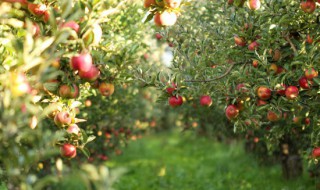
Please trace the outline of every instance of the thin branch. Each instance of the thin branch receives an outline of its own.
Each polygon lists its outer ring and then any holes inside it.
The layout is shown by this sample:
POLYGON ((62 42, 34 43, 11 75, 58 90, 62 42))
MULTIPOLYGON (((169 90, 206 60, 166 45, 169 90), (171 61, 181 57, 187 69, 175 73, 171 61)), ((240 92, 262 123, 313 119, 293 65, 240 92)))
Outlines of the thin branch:
POLYGON ((287 34, 285 37, 284 35, 284 37, 288 43, 289 43, 291 47, 294 52, 295 56, 299 55, 298 54, 298 52, 295 46, 287 34))
POLYGON ((222 78, 223 78, 229 74, 232 70, 235 65, 239 63, 233 63, 226 71, 225 73, 217 77, 211 79, 201 80, 185 80, 185 82, 201 82, 205 83, 210 82, 221 79, 222 78))

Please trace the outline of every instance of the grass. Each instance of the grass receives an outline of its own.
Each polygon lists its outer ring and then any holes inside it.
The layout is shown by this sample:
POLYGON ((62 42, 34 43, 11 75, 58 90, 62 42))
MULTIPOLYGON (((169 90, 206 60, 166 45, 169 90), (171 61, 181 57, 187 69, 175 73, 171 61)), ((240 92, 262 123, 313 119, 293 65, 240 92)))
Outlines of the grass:
POLYGON ((280 165, 265 167, 259 165, 253 157, 245 153, 242 143, 236 142, 229 145, 218 143, 210 139, 195 137, 189 134, 165 133, 146 137, 140 140, 131 143, 122 156, 116 157, 106 165, 112 168, 117 167, 126 167, 129 171, 120 178, 114 185, 115 190, 248 190, 302 190, 315 189, 314 181, 307 176, 306 171, 301 179, 287 181, 282 178, 281 169, 280 165))

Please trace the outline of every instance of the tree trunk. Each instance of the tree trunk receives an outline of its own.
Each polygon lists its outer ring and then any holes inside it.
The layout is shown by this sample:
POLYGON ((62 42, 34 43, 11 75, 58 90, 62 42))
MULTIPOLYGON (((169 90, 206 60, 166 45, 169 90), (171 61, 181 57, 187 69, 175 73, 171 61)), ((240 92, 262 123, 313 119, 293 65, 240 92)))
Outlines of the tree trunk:
POLYGON ((283 177, 288 180, 290 179, 294 179, 298 177, 301 177, 303 172, 303 164, 301 156, 300 156, 296 147, 293 143, 293 141, 287 136, 285 136, 283 140, 280 142, 281 154, 281 160, 283 177))

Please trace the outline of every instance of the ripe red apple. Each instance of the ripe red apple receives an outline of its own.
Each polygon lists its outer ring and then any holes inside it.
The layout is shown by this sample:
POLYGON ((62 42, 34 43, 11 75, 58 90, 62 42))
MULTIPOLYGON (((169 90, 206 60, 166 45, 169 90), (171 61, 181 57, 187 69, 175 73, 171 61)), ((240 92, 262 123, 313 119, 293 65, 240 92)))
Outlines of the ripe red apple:
POLYGON ((301 77, 299 80, 299 86, 304 89, 310 89, 311 87, 309 84, 310 80, 309 82, 308 79, 305 77, 301 77))
POLYGON ((308 34, 306 37, 306 43, 311 44, 313 43, 313 38, 308 34))
POLYGON ((281 95, 282 97, 283 95, 284 97, 285 93, 287 86, 284 84, 277 84, 275 87, 277 94, 281 95))
POLYGON ((58 92, 60 97, 65 98, 69 98, 71 91, 71 90, 70 86, 69 86, 65 84, 63 86, 62 84, 59 88, 59 92, 58 92))
POLYGON ((261 4, 260 0, 249 0, 247 3, 247 4, 249 8, 249 9, 254 10, 256 10, 260 8, 261 4))
POLYGON ((306 126, 310 125, 311 121, 310 118, 305 118, 305 122, 304 120, 305 125, 308 125, 306 126))
POLYGON ((208 107, 212 105, 212 101, 211 97, 207 95, 203 95, 203 97, 202 95, 200 99, 200 103, 203 107, 204 106, 208 107))
POLYGON ((313 68, 308 68, 310 69, 306 69, 305 72, 305 76, 308 80, 312 80, 314 78, 318 76, 318 71, 317 71, 313 68))
POLYGON ((44 13, 43 18, 43 19, 46 24, 50 19, 50 13, 47 9, 44 13))
POLYGON ((174 91, 177 89, 177 85, 173 82, 172 81, 172 86, 166 88, 166 92, 170 95, 172 96, 174 91))
POLYGON ((71 134, 75 134, 78 135, 80 131, 80 129, 77 124, 73 124, 69 125, 67 129, 67 133, 71 134))
POLYGON ((252 65, 255 69, 256 68, 258 67, 258 60, 253 60, 252 65))
POLYGON ((45 12, 47 9, 46 5, 42 4, 38 4, 28 3, 28 9, 30 12, 31 13, 36 16, 42 16, 45 12))
POLYGON ((84 72, 86 72, 90 70, 92 68, 93 62, 91 55, 88 53, 83 53, 72 57, 71 60, 70 64, 72 69, 77 70, 84 72))
POLYGON ((113 84, 102 82, 104 83, 100 83, 99 88, 99 92, 100 90, 101 95, 106 96, 111 96, 114 92, 115 89, 113 84))
POLYGON ((259 138, 258 137, 254 137, 253 141, 256 143, 260 142, 259 141, 259 138))
POLYGON ((285 92, 285 96, 286 94, 287 99, 292 100, 296 99, 298 97, 299 93, 299 89, 295 86, 291 86, 287 87, 287 88, 285 92))
POLYGON ((162 39, 162 35, 160 33, 156 33, 155 36, 157 40, 161 40, 162 39))
POLYGON ((179 7, 181 3, 181 0, 164 0, 166 6, 170 8, 173 8, 174 9, 179 7))
POLYGON ((241 47, 245 46, 246 44, 246 42, 244 38, 243 37, 235 36, 234 37, 235 44, 241 47))
POLYGON ((316 2, 315 4, 314 0, 302 0, 300 4, 302 10, 307 13, 313 13, 315 11, 316 7, 316 2))
POLYGON ((73 85, 69 88, 71 88, 69 96, 71 99, 74 99, 78 97, 79 95, 79 87, 75 84, 71 84, 73 85))
POLYGON ((155 0, 144 0, 144 7, 147 8, 148 8, 152 5, 156 5, 156 4, 155 0))
POLYGON ((320 147, 315 147, 317 148, 314 148, 312 152, 312 156, 315 158, 320 157, 320 147))
POLYGON ((282 113, 281 112, 277 113, 269 110, 267 114, 267 118, 268 120, 273 122, 276 121, 280 120, 282 116, 282 113))
POLYGON ((258 107, 259 106, 262 106, 268 104, 268 102, 260 99, 258 99, 256 103, 258 107))
POLYGON ((242 93, 250 92, 249 91, 249 90, 244 83, 241 83, 236 86, 236 90, 242 93))
POLYGON ((161 13, 157 12, 154 17, 154 22, 156 26, 171 26, 175 24, 177 20, 177 16, 176 13, 172 12, 165 11, 161 13))
POLYGON ((259 43, 255 41, 251 42, 248 46, 248 50, 253 51, 257 49, 259 45, 259 43))
POLYGON ((74 158, 76 155, 76 147, 74 145, 70 144, 65 144, 61 146, 60 149, 61 156, 69 159, 74 158))
POLYGON ((294 124, 299 124, 301 121, 301 117, 297 116, 295 116, 295 118, 294 116, 292 120, 294 124))
POLYGON ((100 75, 100 70, 94 65, 93 64, 89 71, 85 72, 81 71, 79 71, 79 76, 83 79, 87 81, 95 81, 100 75))
POLYGON ((229 105, 226 109, 225 111, 226 117, 230 120, 234 119, 239 115, 239 111, 237 107, 238 106, 233 105, 229 105))
POLYGON ((61 28, 69 28, 73 29, 77 34, 80 28, 79 24, 78 24, 74 21, 70 21, 63 23, 61 26, 61 28))
POLYGON ((264 86, 260 86, 257 90, 257 96, 262 100, 267 100, 271 98, 272 92, 270 89, 264 86))
POLYGON ((170 106, 173 107, 177 107, 182 105, 183 104, 183 100, 182 96, 177 96, 179 97, 173 96, 169 98, 168 101, 170 106))
POLYGON ((54 118, 54 123, 59 127, 63 127, 63 126, 71 124, 72 119, 70 114, 66 111, 60 111, 62 112, 57 113, 54 118))

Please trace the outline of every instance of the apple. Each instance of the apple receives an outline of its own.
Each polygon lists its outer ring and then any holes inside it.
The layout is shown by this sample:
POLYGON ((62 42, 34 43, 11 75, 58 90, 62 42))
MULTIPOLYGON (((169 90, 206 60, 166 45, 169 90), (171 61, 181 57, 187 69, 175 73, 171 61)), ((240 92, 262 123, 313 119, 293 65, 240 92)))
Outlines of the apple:
POLYGON ((255 69, 256 68, 258 67, 258 60, 253 60, 252 65, 255 69))
POLYGON ((60 149, 61 156, 62 156, 69 159, 74 158, 76 155, 76 147, 74 145, 70 144, 65 144, 61 146, 60 149))
POLYGON ((273 122, 276 121, 280 120, 282 116, 282 113, 281 112, 277 113, 269 110, 267 114, 267 118, 268 120, 273 122))
POLYGON ((229 105, 226 109, 225 111, 226 117, 230 120, 235 119, 239 114, 239 108, 238 110, 237 106, 233 105, 229 105))
POLYGON ((285 91, 287 87, 285 84, 277 84, 275 87, 277 94, 282 95, 280 96, 284 96, 285 95, 285 91))
POLYGON ((301 1, 300 5, 302 10, 307 13, 313 13, 315 11, 316 7, 316 2, 315 4, 314 0, 304 0, 302 1, 301 1))
POLYGON ((255 41, 251 42, 248 46, 248 50, 253 51, 257 49, 259 45, 259 43, 255 41))
POLYGON ((260 0, 249 0, 247 3, 248 6, 250 10, 258 10, 260 8, 261 4, 260 0))
POLYGON ((295 118, 294 116, 292 120, 294 124, 299 124, 301 121, 301 117, 295 116, 295 118))
POLYGON ((233 5, 234 1, 235 0, 228 0, 228 2, 226 2, 230 5, 233 5))
POLYGON ((172 96, 174 91, 178 88, 177 87, 176 84, 172 82, 172 86, 171 87, 167 87, 166 90, 167 93, 172 96))
POLYGON ((301 77, 299 80, 299 86, 304 89, 310 89, 311 87, 309 84, 309 82, 307 78, 305 77, 301 77))
POLYGON ((59 89, 58 93, 60 97, 65 98, 69 98, 71 91, 71 87, 65 84, 63 86, 62 84, 59 88, 59 89))
POLYGON ((154 17, 154 21, 155 25, 160 27, 161 26, 171 26, 175 24, 177 20, 177 16, 175 12, 171 12, 165 11, 160 14, 159 12, 156 13, 154 17))
POLYGON ((273 54, 273 60, 275 61, 279 61, 281 57, 281 51, 278 49, 276 49, 273 54))
POLYGON ((259 141, 259 138, 258 137, 254 137, 253 141, 256 143, 260 142, 259 141))
POLYGON ((99 24, 94 24, 83 36, 82 38, 86 46, 93 45, 98 45, 101 40, 103 32, 102 33, 102 29, 99 24))
POLYGON ((177 96, 179 97, 173 96, 169 98, 168 101, 170 106, 173 107, 177 107, 182 105, 183 104, 183 100, 182 96, 177 96))
POLYGON ((165 4, 167 7, 175 9, 179 7, 181 3, 181 0, 164 0, 165 4))
POLYGON ((270 89, 264 86, 260 86, 257 90, 257 96, 262 100, 267 100, 271 98, 272 92, 270 89))
POLYGON ((58 127, 62 127, 66 125, 70 125, 72 121, 71 115, 66 111, 62 111, 58 113, 57 113, 54 118, 54 122, 58 127))
POLYGON ((38 4, 28 3, 28 7, 29 13, 30 11, 33 15, 37 16, 41 16, 44 15, 44 14, 47 9, 46 5, 42 4, 38 4))
POLYGON ((307 126, 310 125, 311 121, 310 118, 305 118, 304 122, 306 126, 307 124, 307 126))
POLYGON ((162 35, 160 33, 156 33, 155 36, 157 40, 161 40, 162 39, 162 35))
POLYGON ((279 66, 277 66, 277 69, 276 74, 282 74, 280 73, 285 72, 285 69, 283 67, 279 66))
POLYGON ((287 88, 285 92, 285 96, 286 94, 287 99, 292 100, 296 99, 298 97, 299 93, 299 89, 295 86, 291 86, 287 87, 287 88))
POLYGON ((212 105, 212 101, 211 97, 207 95, 204 95, 200 97, 200 105, 208 107, 212 105))
POLYGON ((43 19, 46 24, 50 19, 50 13, 47 9, 44 13, 43 18, 43 19))
POLYGON ((76 84, 72 84, 71 89, 69 96, 70 98, 74 99, 78 97, 79 95, 79 88, 76 84))
POLYGON ((249 90, 244 83, 241 83, 236 86, 236 90, 242 93, 250 92, 249 91, 249 90))
POLYGON ((260 99, 258 99, 256 103, 258 107, 259 106, 262 106, 268 104, 268 102, 260 99))
POLYGON ((92 67, 93 63, 92 56, 88 53, 81 53, 83 54, 79 54, 72 57, 71 60, 70 64, 72 69, 82 71, 80 72, 85 72, 89 71, 92 67))
POLYGON ((277 73, 278 67, 276 64, 272 63, 269 67, 268 71, 269 69, 269 72, 277 73))
POLYGON ((91 100, 87 99, 85 102, 85 106, 88 107, 90 107, 92 104, 91 100))
POLYGON ((156 1, 154 0, 144 0, 144 7, 147 8, 148 8, 152 5, 156 5, 156 1))
POLYGON ((315 158, 320 157, 320 147, 315 147, 317 148, 314 148, 312 152, 312 156, 315 158))
POLYGON ((305 72, 305 76, 308 80, 312 80, 314 78, 318 76, 318 71, 317 71, 313 68, 308 68, 310 69, 306 69, 305 72))
POLYGON ((113 84, 102 82, 104 83, 100 83, 99 88, 99 92, 100 90, 101 95, 106 96, 111 96, 114 92, 115 88, 114 90, 114 86, 113 84))
POLYGON ((80 28, 79 24, 78 24, 74 21, 70 21, 63 23, 61 26, 61 28, 69 28, 73 29, 77 34, 80 28))
POLYGON ((95 66, 93 64, 89 71, 85 72, 81 71, 79 71, 79 76, 83 79, 87 81, 95 81, 100 75, 100 70, 95 66))
POLYGON ((71 134, 75 134, 78 135, 80 131, 80 129, 77 124, 73 124, 69 125, 67 129, 67 133, 71 134))
POLYGON ((306 37, 306 43, 311 44, 313 43, 313 38, 308 34, 306 37))
POLYGON ((241 47, 245 46, 246 44, 246 42, 244 38, 243 37, 235 36, 234 37, 235 44, 241 47))

